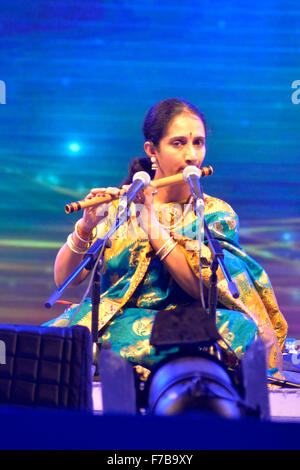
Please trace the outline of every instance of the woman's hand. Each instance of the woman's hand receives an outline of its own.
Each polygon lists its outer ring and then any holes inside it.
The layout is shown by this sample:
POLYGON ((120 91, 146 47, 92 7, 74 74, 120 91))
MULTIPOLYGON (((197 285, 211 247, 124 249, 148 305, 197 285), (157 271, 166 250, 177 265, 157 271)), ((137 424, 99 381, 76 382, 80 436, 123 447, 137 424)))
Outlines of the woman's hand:
MULTIPOLYGON (((156 184, 152 181, 146 189, 140 190, 135 199, 134 198, 134 203, 138 206, 137 211, 137 221, 140 227, 147 233, 151 224, 153 221, 153 214, 154 196, 157 192, 156 184)), ((128 192, 130 185, 124 185, 121 189, 128 192)))
MULTIPOLYGON (((86 208, 83 213, 83 217, 80 223, 80 227, 83 231, 90 232, 97 226, 99 222, 107 216, 108 203, 101 203, 100 205, 86 208)), ((95 188, 91 189, 89 194, 84 199, 91 199, 95 197, 103 197, 109 195, 115 198, 119 197, 121 190, 115 187, 110 187, 106 188, 95 188)))
MULTIPOLYGON (((151 182, 149 186, 147 188, 140 190, 135 199, 134 198, 134 203, 137 204, 141 204, 145 205, 147 209, 151 209, 153 205, 154 200, 154 196, 157 192, 157 190, 156 186, 154 182, 151 182)), ((129 190, 130 186, 131 185, 123 185, 121 190, 126 192, 129 190)))

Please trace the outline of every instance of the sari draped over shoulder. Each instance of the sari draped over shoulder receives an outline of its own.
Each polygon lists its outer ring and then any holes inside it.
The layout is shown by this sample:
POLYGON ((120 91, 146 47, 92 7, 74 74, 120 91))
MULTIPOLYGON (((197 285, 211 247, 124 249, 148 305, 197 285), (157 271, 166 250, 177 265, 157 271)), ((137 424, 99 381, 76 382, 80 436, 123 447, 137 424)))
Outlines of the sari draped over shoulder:
MULTIPOLYGON (((155 254, 147 236, 137 223, 137 211, 135 204, 128 222, 119 228, 111 239, 111 247, 105 250, 103 274, 101 280, 101 298, 99 310, 99 342, 109 341, 113 350, 132 363, 149 369, 164 357, 164 353, 157 353, 149 342, 152 328, 157 311, 164 309, 171 309, 180 304, 185 304, 195 301, 172 278, 163 264, 155 254)), ((232 298, 220 266, 217 271, 218 281, 218 299, 216 325, 221 336, 235 352, 240 358, 252 342, 259 336, 263 339, 266 348, 267 368, 282 370, 282 350, 287 332, 287 324, 279 309, 268 275, 260 265, 249 256, 239 244, 239 223, 237 215, 229 205, 220 199, 205 195, 205 218, 213 237, 219 241, 224 253, 224 261, 230 275, 237 286, 240 295, 238 299, 232 298)), ((200 277, 199 240, 199 221, 194 214, 191 204, 181 204, 169 203, 168 214, 173 213, 173 223, 177 214, 181 214, 176 223, 170 226, 170 233, 184 252, 190 267, 196 276, 200 277)), ((91 299, 87 298, 73 319, 77 307, 74 303, 59 317, 46 323, 47 326, 64 326, 79 324, 91 328, 91 299)), ((205 237, 201 249, 201 276, 204 287, 209 288, 211 253, 205 237)), ((117 205, 115 201, 109 205, 108 217, 98 226, 98 236, 102 237, 114 223, 117 205)))

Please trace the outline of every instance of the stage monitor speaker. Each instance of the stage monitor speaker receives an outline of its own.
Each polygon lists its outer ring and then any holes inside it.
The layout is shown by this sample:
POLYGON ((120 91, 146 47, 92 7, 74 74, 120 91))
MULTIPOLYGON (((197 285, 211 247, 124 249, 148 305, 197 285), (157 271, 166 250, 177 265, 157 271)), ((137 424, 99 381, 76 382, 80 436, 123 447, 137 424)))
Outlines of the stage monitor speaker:
POLYGON ((92 410, 92 344, 91 335, 87 327, 77 326, 66 328, 18 325, 0 324, 0 404, 33 407, 74 409, 81 410, 92 410))

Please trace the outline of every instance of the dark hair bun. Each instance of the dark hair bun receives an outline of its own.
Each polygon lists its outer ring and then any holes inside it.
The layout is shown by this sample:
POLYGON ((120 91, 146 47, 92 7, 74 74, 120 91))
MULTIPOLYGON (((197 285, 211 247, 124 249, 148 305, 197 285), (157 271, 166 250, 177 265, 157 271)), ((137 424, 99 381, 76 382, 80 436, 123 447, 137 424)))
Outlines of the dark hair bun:
POLYGON ((127 184, 131 184, 134 174, 140 171, 144 171, 148 173, 153 180, 155 173, 155 171, 151 169, 152 162, 151 164, 151 159, 148 157, 137 157, 130 161, 128 175, 123 181, 120 186, 127 184))

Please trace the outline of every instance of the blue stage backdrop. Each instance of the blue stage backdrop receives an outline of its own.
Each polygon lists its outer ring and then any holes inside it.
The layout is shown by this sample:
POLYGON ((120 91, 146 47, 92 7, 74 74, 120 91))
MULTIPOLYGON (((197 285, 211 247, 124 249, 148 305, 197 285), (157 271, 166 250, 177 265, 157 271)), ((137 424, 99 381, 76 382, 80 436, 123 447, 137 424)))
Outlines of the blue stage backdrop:
MULTIPOLYGON (((203 180, 204 191, 228 201, 240 215, 241 243, 269 272, 281 308, 289 323, 289 336, 300 337, 299 185, 300 155, 300 29, 300 4, 294 0, 235 1, 129 0, 13 0, 0 5, 0 110, 1 220, 0 243, 0 322, 39 324, 59 314, 64 306, 58 305, 49 310, 44 309, 44 302, 54 290, 53 265, 57 251, 64 242, 78 216, 65 215, 64 204, 83 198, 91 187, 119 185, 127 171, 128 162, 132 157, 143 155, 142 122, 147 109, 158 100, 173 96, 184 97, 199 106, 207 116, 209 130, 206 163, 214 166, 214 176, 203 180)), ((86 284, 78 289, 69 289, 62 298, 78 302, 86 284)))

